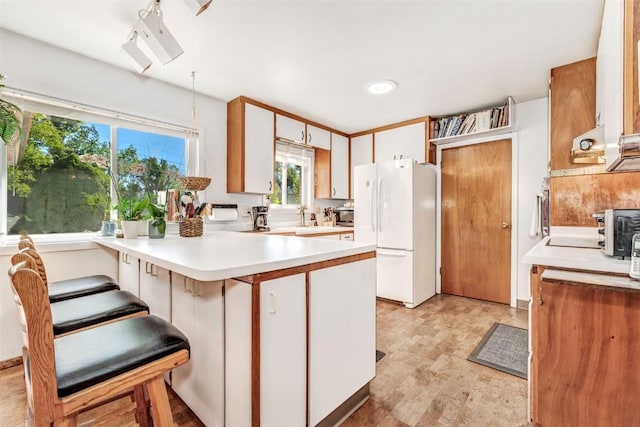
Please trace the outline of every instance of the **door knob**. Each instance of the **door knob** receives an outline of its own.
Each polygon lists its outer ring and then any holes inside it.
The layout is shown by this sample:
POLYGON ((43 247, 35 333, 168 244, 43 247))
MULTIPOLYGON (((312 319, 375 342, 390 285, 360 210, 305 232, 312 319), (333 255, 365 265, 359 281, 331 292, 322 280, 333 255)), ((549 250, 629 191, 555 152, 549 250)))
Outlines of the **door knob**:
POLYGON ((504 221, 501 225, 501 229, 502 228, 504 229, 509 228, 509 224, 505 222, 504 221))

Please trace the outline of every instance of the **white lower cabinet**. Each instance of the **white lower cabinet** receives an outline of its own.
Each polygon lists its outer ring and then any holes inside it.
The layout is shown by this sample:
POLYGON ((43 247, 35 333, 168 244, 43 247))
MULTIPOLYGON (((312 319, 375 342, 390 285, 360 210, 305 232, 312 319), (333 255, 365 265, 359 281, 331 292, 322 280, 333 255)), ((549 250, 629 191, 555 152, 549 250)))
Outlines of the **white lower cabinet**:
POLYGON ((200 282, 172 272, 172 322, 189 340, 191 348, 190 361, 172 371, 172 388, 207 427, 224 426, 224 323, 223 281, 200 282))
POLYGON ((354 233, 344 233, 340 234, 340 240, 349 241, 354 241, 354 233))
POLYGON ((252 426, 253 406, 252 375, 259 375, 259 424, 263 427, 304 426, 306 422, 306 328, 306 278, 304 273, 266 281, 253 285, 235 280, 225 280, 225 326, 226 330, 225 409, 227 426, 252 426), (252 315, 257 303, 259 307, 259 372, 253 372, 255 352, 252 348, 252 333, 256 333, 252 327, 252 315), (259 294, 259 301, 253 300, 259 294))
POLYGON ((372 258, 356 262, 340 265, 310 272, 309 307, 309 426, 315 426, 354 393, 375 377, 376 340, 375 321, 376 312, 375 267, 376 259, 372 258))
POLYGON ((150 314, 160 317, 169 322, 171 321, 171 277, 169 271, 149 262, 140 261, 139 286, 139 297, 146 302, 150 310, 150 314))
POLYGON ((120 252, 119 256, 118 275, 118 283, 121 289, 130 292, 136 296, 139 296, 139 259, 130 255, 130 254, 124 252, 120 252))

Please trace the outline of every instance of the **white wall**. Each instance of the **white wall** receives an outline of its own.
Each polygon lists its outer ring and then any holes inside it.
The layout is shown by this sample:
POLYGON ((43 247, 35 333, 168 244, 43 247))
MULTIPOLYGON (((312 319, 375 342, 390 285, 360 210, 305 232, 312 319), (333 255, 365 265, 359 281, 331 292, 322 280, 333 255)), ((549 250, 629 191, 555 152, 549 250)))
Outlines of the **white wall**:
POLYGON ((549 141, 548 97, 516 104, 516 128, 518 132, 518 198, 517 253, 518 259, 517 284, 517 299, 528 301, 530 293, 529 284, 529 265, 523 264, 521 260, 523 255, 540 240, 540 236, 534 237, 529 236, 529 232, 536 196, 542 189, 543 178, 548 175, 549 141))

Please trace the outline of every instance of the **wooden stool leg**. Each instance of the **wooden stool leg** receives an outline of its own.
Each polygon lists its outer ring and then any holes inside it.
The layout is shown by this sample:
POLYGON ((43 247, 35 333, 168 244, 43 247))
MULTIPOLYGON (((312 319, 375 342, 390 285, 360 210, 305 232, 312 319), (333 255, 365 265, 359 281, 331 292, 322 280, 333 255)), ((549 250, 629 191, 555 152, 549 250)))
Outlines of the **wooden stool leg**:
POLYGON ((147 388, 151 405, 151 411, 153 419, 154 427, 168 427, 174 425, 170 406, 163 375, 159 375, 147 383, 147 388))
POLYGON ((147 402, 145 398, 143 386, 139 385, 134 388, 134 392, 132 396, 132 399, 136 405, 136 420, 141 427, 151 427, 152 423, 150 422, 147 402))

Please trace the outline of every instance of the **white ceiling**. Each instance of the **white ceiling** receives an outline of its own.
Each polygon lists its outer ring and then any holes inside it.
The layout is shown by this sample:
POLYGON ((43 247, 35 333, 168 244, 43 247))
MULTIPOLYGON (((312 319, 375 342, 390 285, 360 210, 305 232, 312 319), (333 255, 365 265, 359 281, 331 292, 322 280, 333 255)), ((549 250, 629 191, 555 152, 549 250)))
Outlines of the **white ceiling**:
MULTIPOLYGON (((144 75, 191 89, 190 70, 196 70, 196 90, 225 101, 243 95, 349 133, 426 115, 441 115, 465 111, 500 103, 510 95, 518 102, 547 96, 550 68, 594 56, 596 52, 604 0, 429 0, 415 1, 385 0, 371 1, 347 0, 216 0, 208 10, 196 18, 181 0, 161 0, 165 23, 184 49, 185 53, 164 67, 157 59, 144 75), (393 79, 400 85, 395 93, 375 97, 364 92, 363 87, 368 81, 381 78, 393 79)), ((133 70, 130 60, 121 48, 137 18, 138 10, 149 7, 150 0, 0 0, 0 27, 115 65, 133 70)))

